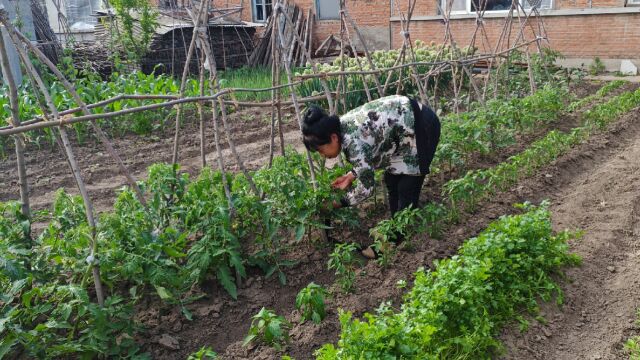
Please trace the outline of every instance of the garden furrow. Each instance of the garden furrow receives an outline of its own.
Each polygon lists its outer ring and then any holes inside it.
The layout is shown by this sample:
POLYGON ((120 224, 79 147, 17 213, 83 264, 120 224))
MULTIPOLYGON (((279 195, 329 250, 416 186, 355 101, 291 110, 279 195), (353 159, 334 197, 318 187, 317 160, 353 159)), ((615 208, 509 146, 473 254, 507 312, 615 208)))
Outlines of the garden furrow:
MULTIPOLYGON (((619 149, 609 154, 607 159, 598 164, 596 159, 591 169, 575 176, 566 186, 553 196, 554 204, 551 208, 556 228, 582 228, 586 235, 580 240, 571 242, 571 250, 583 257, 583 266, 566 271, 571 282, 565 283, 565 305, 561 308, 551 305, 544 306, 543 310, 548 324, 535 323, 529 332, 520 333, 515 329, 506 332, 502 338, 507 346, 506 359, 621 359, 626 357, 622 344, 633 334, 638 334, 640 329, 635 324, 635 314, 640 304, 640 234, 637 230, 640 223, 638 216, 640 205, 640 136, 625 142, 623 137, 612 136, 611 142, 620 142, 619 149)), ((640 122, 640 115, 636 112, 632 117, 632 121, 640 122)))

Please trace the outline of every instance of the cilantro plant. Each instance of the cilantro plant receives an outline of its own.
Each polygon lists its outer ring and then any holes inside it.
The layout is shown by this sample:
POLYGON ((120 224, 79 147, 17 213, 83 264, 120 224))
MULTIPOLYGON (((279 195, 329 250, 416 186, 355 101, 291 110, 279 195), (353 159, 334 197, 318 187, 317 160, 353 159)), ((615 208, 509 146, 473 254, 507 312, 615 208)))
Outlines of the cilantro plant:
POLYGON ((579 257, 568 253, 567 241, 577 235, 566 232, 553 234, 547 202, 538 207, 527 204, 521 206, 526 213, 502 217, 476 237, 466 241, 457 256, 437 262, 434 270, 419 269, 413 287, 406 296, 400 310, 396 311, 384 305, 374 314, 366 314, 364 320, 353 319, 351 313, 343 312, 340 316, 342 330, 338 347, 328 343, 317 352, 318 359, 325 360, 342 358, 375 359, 408 358, 461 359, 465 358, 490 359, 499 349, 498 335, 501 327, 525 310, 533 314, 538 312, 537 299, 562 301, 562 293, 555 280, 562 267, 579 263, 579 257))

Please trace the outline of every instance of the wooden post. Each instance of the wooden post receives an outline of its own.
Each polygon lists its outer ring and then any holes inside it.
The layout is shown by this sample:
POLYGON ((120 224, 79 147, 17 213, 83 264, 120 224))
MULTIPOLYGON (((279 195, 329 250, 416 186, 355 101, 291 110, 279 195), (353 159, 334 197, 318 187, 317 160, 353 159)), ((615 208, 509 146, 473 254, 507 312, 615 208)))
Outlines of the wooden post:
MULTIPOLYGON (((187 53, 182 75, 179 93, 179 97, 183 97, 184 95, 186 83, 188 77, 191 59, 193 55, 195 48, 197 36, 196 30, 200 24, 200 17, 193 20, 194 24, 193 33, 187 53)), ((176 115, 175 126, 174 145, 173 150, 172 163, 176 164, 178 161, 179 135, 180 131, 180 121, 182 117, 182 104, 177 106, 176 115)), ((202 13, 206 1, 202 1, 199 10, 198 14, 202 13)))
MULTIPOLYGON (((2 68, 3 77, 9 89, 10 110, 11 114, 10 120, 13 127, 19 127, 21 123, 19 116, 19 106, 17 93, 17 89, 9 62, 4 38, 0 31, 0 64, 2 68)), ((16 154, 18 175, 20 186, 21 207, 23 216, 29 219, 31 218, 29 195, 29 191, 24 154, 24 141, 22 135, 15 135, 14 139, 16 154)), ((9 28, 7 32, 11 31, 9 28)))
MULTIPOLYGON (((249 173, 246 169, 235 147, 227 122, 227 113, 226 106, 222 98, 220 96, 218 100, 220 107, 223 126, 228 144, 238 166, 243 173, 254 193, 258 196, 260 196, 259 190, 258 190, 249 173)), ((208 61, 210 76, 209 80, 212 93, 213 92, 220 88, 217 77, 216 61, 213 55, 206 31, 209 27, 197 27, 198 39, 200 47, 203 50, 208 61)), ((191 14, 194 23, 196 23, 196 17, 200 17, 203 12, 201 12, 197 15, 191 14)), ((207 21, 208 12, 204 12, 205 24, 207 21)))

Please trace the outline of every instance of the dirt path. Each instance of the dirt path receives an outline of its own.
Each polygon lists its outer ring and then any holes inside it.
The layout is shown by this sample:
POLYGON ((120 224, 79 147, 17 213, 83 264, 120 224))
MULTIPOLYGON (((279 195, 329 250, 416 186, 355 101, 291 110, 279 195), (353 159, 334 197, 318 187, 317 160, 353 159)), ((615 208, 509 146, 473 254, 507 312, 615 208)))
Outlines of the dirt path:
POLYGON ((570 282, 565 284, 565 305, 560 309, 554 305, 545 305, 542 310, 549 323, 545 326, 536 322, 525 335, 511 329, 503 338, 507 346, 509 359, 623 359, 622 343, 633 333, 637 333, 638 327, 634 325, 635 313, 640 305, 640 135, 626 140, 621 136, 613 136, 609 145, 618 145, 605 156, 595 154, 591 169, 576 174, 572 180, 552 197, 554 204, 551 208, 555 227, 559 230, 580 228, 586 232, 584 238, 571 242, 571 250, 583 257, 583 266, 567 271, 570 282))

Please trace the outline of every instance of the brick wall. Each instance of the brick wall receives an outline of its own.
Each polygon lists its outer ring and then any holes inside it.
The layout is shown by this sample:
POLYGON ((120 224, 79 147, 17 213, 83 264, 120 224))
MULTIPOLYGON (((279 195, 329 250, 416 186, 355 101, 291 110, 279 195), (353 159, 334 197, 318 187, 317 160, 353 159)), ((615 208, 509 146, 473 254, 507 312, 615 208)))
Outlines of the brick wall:
MULTIPOLYGON (((568 57, 589 58, 597 56, 604 58, 627 58, 636 59, 640 58, 640 13, 636 14, 610 14, 567 16, 552 16, 543 18, 550 46, 568 57)), ((434 41, 438 43, 443 42, 445 27, 442 21, 418 21, 412 24, 411 36, 413 40, 419 39, 427 42, 434 41)), ((470 44, 471 35, 476 27, 475 19, 459 19, 451 21, 451 28, 453 36, 459 46, 466 46, 470 44)), ((505 18, 485 19, 485 27, 487 31, 489 46, 494 47, 501 33, 505 18)), ((397 47, 402 44, 399 22, 393 22, 392 27, 393 38, 392 46, 397 47)), ((479 37, 475 45, 482 50, 484 46, 484 37, 479 37)), ((519 31, 519 25, 513 26, 512 37, 519 31)), ((533 39, 533 33, 529 30, 525 34, 528 39, 533 39)), ((537 26, 537 20, 532 19, 532 23, 537 26)))

